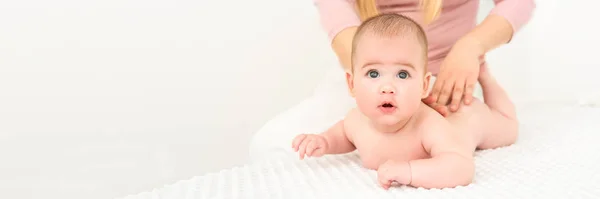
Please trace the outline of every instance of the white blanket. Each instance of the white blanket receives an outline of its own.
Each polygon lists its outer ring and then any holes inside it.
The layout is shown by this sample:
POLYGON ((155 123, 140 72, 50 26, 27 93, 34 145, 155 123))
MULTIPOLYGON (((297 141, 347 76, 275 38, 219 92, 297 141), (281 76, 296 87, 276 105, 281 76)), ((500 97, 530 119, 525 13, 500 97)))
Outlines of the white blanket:
POLYGON ((376 180, 376 172, 364 169, 361 165, 359 157, 355 154, 328 156, 301 161, 292 159, 267 160, 196 177, 135 195, 124 197, 128 199, 139 198, 258 198, 402 198, 505 198, 600 198, 600 108, 590 107, 560 106, 548 104, 530 107, 520 112, 521 132, 518 142, 511 146, 494 150, 478 151, 476 155, 476 175, 473 183, 469 186, 446 189, 428 189, 405 187, 396 187, 386 191, 378 186, 376 180))

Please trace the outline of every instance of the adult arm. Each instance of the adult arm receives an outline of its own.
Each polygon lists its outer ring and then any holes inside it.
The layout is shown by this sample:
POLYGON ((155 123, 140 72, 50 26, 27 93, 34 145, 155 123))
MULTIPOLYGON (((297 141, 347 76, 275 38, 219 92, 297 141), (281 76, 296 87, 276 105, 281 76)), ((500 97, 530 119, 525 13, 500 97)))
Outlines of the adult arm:
POLYGON ((438 78, 433 87, 431 95, 425 102, 443 115, 447 115, 451 111, 457 111, 460 106, 460 102, 464 100, 465 104, 470 104, 473 98, 472 94, 476 84, 481 60, 486 53, 498 47, 511 41, 514 35, 529 21, 536 6, 534 0, 494 0, 496 6, 484 20, 470 32, 455 43, 446 59, 442 65, 438 78), (449 109, 445 107, 451 101, 449 109))
POLYGON ((484 52, 488 52, 506 43, 510 42, 516 33, 529 21, 536 6, 534 0, 494 0, 495 6, 487 17, 465 37, 467 40, 471 39, 480 45, 484 52))
POLYGON ((351 58, 352 40, 357 28, 361 22, 359 17, 354 8, 355 6, 355 2, 351 0, 313 0, 318 11, 322 28, 327 32, 328 38, 331 46, 341 64, 345 70, 349 70, 351 66, 351 58))

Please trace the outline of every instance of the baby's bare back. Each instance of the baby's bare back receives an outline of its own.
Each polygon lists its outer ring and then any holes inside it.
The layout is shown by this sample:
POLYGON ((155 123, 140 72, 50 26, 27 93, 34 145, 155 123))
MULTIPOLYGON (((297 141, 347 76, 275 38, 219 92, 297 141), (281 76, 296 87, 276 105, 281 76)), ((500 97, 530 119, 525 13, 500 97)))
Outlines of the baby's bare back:
POLYGON ((507 135, 508 128, 502 120, 506 120, 503 116, 489 108, 484 102, 478 99, 474 99, 470 105, 464 105, 456 112, 449 114, 446 118, 453 127, 455 127, 458 132, 470 137, 472 141, 474 149, 486 149, 498 147, 504 145, 504 135, 507 135))

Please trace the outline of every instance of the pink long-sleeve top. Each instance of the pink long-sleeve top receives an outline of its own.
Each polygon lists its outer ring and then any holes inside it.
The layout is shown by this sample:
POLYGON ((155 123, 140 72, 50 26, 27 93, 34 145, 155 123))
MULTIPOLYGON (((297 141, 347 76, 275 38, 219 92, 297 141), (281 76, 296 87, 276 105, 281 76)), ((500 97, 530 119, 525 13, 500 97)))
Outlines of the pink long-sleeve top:
MULTIPOLYGON (((476 26, 477 21, 476 17, 479 6, 479 0, 443 0, 441 16, 432 23, 424 27, 429 43, 429 57, 428 70, 434 74, 438 73, 441 62, 455 42, 470 31, 476 26)), ((313 0, 318 10, 321 24, 327 33, 330 41, 341 31, 346 28, 360 25, 361 22, 355 10, 355 0, 313 0)), ((509 21, 513 28, 513 34, 517 32, 531 17, 535 4, 534 0, 494 0, 495 6, 490 14, 498 15, 503 17, 509 21)), ((376 0, 380 13, 399 13, 409 17, 423 25, 423 15, 419 8, 420 0, 376 0)))

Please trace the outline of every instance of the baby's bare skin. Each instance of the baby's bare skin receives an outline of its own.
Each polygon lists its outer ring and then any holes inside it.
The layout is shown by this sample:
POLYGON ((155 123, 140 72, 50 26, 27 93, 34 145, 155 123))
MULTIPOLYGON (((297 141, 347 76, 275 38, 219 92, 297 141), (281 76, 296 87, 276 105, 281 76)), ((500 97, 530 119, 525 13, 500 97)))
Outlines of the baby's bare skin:
POLYGON ((344 118, 321 134, 301 134, 293 140, 292 147, 298 152, 301 159, 306 156, 317 157, 327 154, 338 154, 347 153, 357 150, 365 167, 370 169, 377 170, 379 183, 386 189, 394 182, 417 187, 434 188, 444 188, 471 184, 475 171, 473 154, 476 149, 487 149, 510 145, 516 141, 518 130, 514 107, 508 97, 487 70, 486 62, 482 62, 478 81, 482 86, 485 102, 476 99, 469 105, 462 105, 458 111, 444 117, 421 101, 428 96, 430 74, 425 71, 426 54, 422 51, 427 49, 421 37, 410 35, 420 31, 411 26, 412 22, 394 16, 374 23, 364 36, 359 34, 351 73, 347 74, 348 85, 352 95, 356 100, 358 106, 350 111, 344 118), (384 34, 376 31, 388 30, 400 30, 384 34))
MULTIPOLYGON (((375 170, 388 160, 405 161, 417 159, 432 158, 423 143, 431 142, 432 136, 441 136, 436 134, 456 133, 456 140, 451 144, 462 144, 466 150, 473 152, 478 149, 489 149, 509 145, 514 143, 517 135, 516 122, 510 123, 498 115, 479 99, 475 99, 471 105, 465 105, 456 112, 452 113, 445 118, 426 104, 421 104, 419 112, 414 116, 410 122, 396 133, 382 133, 373 128, 368 118, 355 108, 350 111, 343 121, 343 129, 349 142, 356 148, 366 168, 375 170), (453 129, 435 132, 441 125, 453 129), (437 125, 437 128, 430 128, 437 125)), ((489 78, 488 74, 481 76, 489 78)), ((328 129, 332 132, 337 129, 328 129)))
MULTIPOLYGON (((293 143, 293 148, 300 153, 300 158, 307 156, 319 157, 326 154, 338 154, 351 152, 355 150, 359 153, 364 167, 378 171, 380 184, 385 188, 389 188, 392 182, 420 187, 433 188, 444 188, 470 184, 474 174, 474 168, 472 156, 473 152, 478 149, 487 149, 510 145, 515 142, 517 136, 516 121, 506 117, 499 112, 490 108, 480 100, 476 99, 469 105, 464 105, 459 111, 452 113, 445 118, 428 106, 422 103, 419 109, 403 127, 394 132, 381 132, 374 127, 370 119, 355 108, 350 111, 345 118, 321 134, 305 134, 297 136, 293 143), (443 176, 453 177, 445 180, 443 176), (437 154, 438 160, 434 160, 437 154)), ((498 85, 492 80, 481 78, 491 78, 490 74, 482 74, 480 80, 484 89, 499 89, 498 85)), ((484 91, 484 95, 491 97, 489 92, 484 91)), ((505 94, 499 93, 500 97, 505 94)), ((484 73, 488 70, 482 69, 484 73)))

